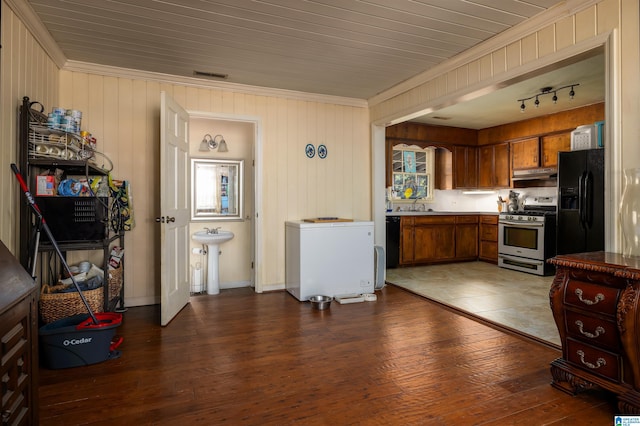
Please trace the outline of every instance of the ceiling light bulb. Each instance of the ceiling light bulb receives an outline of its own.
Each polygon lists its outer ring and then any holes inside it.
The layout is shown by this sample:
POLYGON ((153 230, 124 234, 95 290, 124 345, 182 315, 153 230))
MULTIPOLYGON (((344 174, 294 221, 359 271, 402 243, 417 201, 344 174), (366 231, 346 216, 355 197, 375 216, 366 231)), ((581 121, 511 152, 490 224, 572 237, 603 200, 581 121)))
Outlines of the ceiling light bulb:
POLYGON ((554 95, 552 99, 554 104, 556 104, 558 99, 555 91, 554 94, 554 95))
POLYGON ((571 92, 570 90, 569 95, 570 99, 574 99, 575 93, 574 88, 573 90, 573 86, 571 86, 571 92))
POLYGON ((521 112, 524 113, 525 111, 526 106, 525 105, 524 101, 522 101, 522 103, 520 107, 521 112))
POLYGON ((538 108, 540 103, 539 98, 538 100, 538 96, 537 95, 534 103, 536 108, 538 108))

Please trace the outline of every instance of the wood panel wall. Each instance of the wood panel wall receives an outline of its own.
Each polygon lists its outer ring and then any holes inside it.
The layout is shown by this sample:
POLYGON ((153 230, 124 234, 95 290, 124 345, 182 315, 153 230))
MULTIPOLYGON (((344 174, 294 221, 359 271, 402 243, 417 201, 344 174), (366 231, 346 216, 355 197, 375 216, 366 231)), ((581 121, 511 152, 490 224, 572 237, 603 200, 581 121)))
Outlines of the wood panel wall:
POLYGON ((10 168, 10 164, 17 161, 18 125, 18 109, 25 95, 34 101, 39 101, 48 106, 56 106, 58 98, 58 68, 32 36, 25 26, 2 1, 1 8, 0 39, 2 43, 0 54, 0 160, 0 193, 2 197, 0 204, 0 238, 13 254, 18 254, 17 228, 18 224, 18 203, 23 202, 24 197, 10 168))
POLYGON ((500 142, 511 141, 528 137, 540 136, 553 133, 570 131, 581 125, 589 124, 599 121, 604 120, 605 114, 605 103, 599 103, 592 105, 573 109, 549 115, 479 130, 478 133, 478 145, 494 144, 500 142))
MULTIPOLYGON (((263 196, 263 209, 259 212, 263 221, 262 250, 263 258, 258 267, 258 290, 284 288, 284 221, 321 216, 335 216, 371 220, 371 153, 368 112, 366 108, 232 92, 218 89, 202 88, 130 78, 122 78, 77 72, 62 71, 60 75, 60 103, 62 107, 83 110, 83 126, 96 137, 98 146, 114 163, 114 174, 117 178, 130 180, 133 188, 136 226, 126 237, 127 268, 126 273, 127 290, 125 295, 128 303, 141 304, 154 303, 159 293, 159 275, 158 233, 154 219, 159 212, 159 124, 160 92, 165 91, 189 111, 224 113, 257 117, 262 125, 263 170, 258 180, 263 196), (305 145, 327 145, 328 155, 326 159, 305 157, 305 145)), ((192 145, 200 145, 202 134, 190 136, 192 145)))
POLYGON ((443 126, 435 126, 421 123, 411 122, 406 122, 385 128, 385 135, 387 139, 392 139, 399 142, 404 141, 410 142, 413 141, 419 141, 426 142, 433 145, 441 145, 445 146, 452 145, 462 145, 477 146, 478 131, 471 129, 443 126))

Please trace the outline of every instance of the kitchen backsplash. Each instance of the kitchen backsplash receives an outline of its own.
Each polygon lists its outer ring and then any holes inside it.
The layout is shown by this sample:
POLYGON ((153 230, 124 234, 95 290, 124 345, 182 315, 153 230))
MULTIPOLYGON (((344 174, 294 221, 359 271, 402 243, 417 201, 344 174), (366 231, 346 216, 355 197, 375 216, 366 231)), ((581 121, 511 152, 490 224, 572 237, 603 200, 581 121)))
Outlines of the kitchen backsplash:
MULTIPOLYGON (((393 211, 401 210, 406 211, 411 210, 416 207, 422 211, 421 205, 424 205, 424 210, 431 209, 435 211, 476 212, 498 212, 498 206, 497 202, 500 195, 505 201, 508 197, 510 189, 500 189, 491 194, 464 194, 462 190, 435 190, 433 202, 426 203, 416 202, 416 206, 405 203, 397 203, 393 204, 393 211)), ((536 197, 540 196, 549 197, 555 197, 557 191, 556 187, 535 187, 531 188, 518 188, 513 190, 520 193, 521 197, 536 197)))

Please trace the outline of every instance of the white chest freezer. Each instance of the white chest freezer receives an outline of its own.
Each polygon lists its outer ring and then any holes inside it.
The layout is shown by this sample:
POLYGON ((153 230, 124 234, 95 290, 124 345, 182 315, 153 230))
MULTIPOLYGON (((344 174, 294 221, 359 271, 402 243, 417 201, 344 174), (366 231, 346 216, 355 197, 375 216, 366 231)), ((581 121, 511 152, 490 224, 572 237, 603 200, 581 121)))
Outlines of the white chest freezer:
POLYGON ((362 293, 374 293, 374 229, 373 222, 367 221, 316 223, 308 223, 301 221, 285 222, 285 289, 300 301, 306 301, 311 295, 322 295, 333 296, 341 294, 362 293))

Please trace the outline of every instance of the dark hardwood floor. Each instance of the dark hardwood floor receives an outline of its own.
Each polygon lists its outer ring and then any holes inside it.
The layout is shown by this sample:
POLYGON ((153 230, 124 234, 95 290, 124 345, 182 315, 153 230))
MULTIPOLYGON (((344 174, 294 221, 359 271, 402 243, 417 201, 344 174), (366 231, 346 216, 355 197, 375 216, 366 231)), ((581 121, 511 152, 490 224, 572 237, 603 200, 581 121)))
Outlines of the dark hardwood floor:
POLYGON ((333 302, 328 311, 317 311, 284 292, 256 294, 249 288, 224 290, 218 296, 197 296, 165 329, 159 326, 159 306, 129 308, 117 333, 124 337, 121 358, 89 366, 58 370, 40 369, 40 416, 42 425, 130 425, 159 424, 163 425, 220 424, 246 425, 333 424, 470 425, 474 424, 581 425, 612 425, 616 405, 606 393, 590 392, 573 397, 550 387, 549 363, 560 354, 557 350, 481 324, 395 286, 387 286, 378 293, 378 301, 344 305, 333 302))

